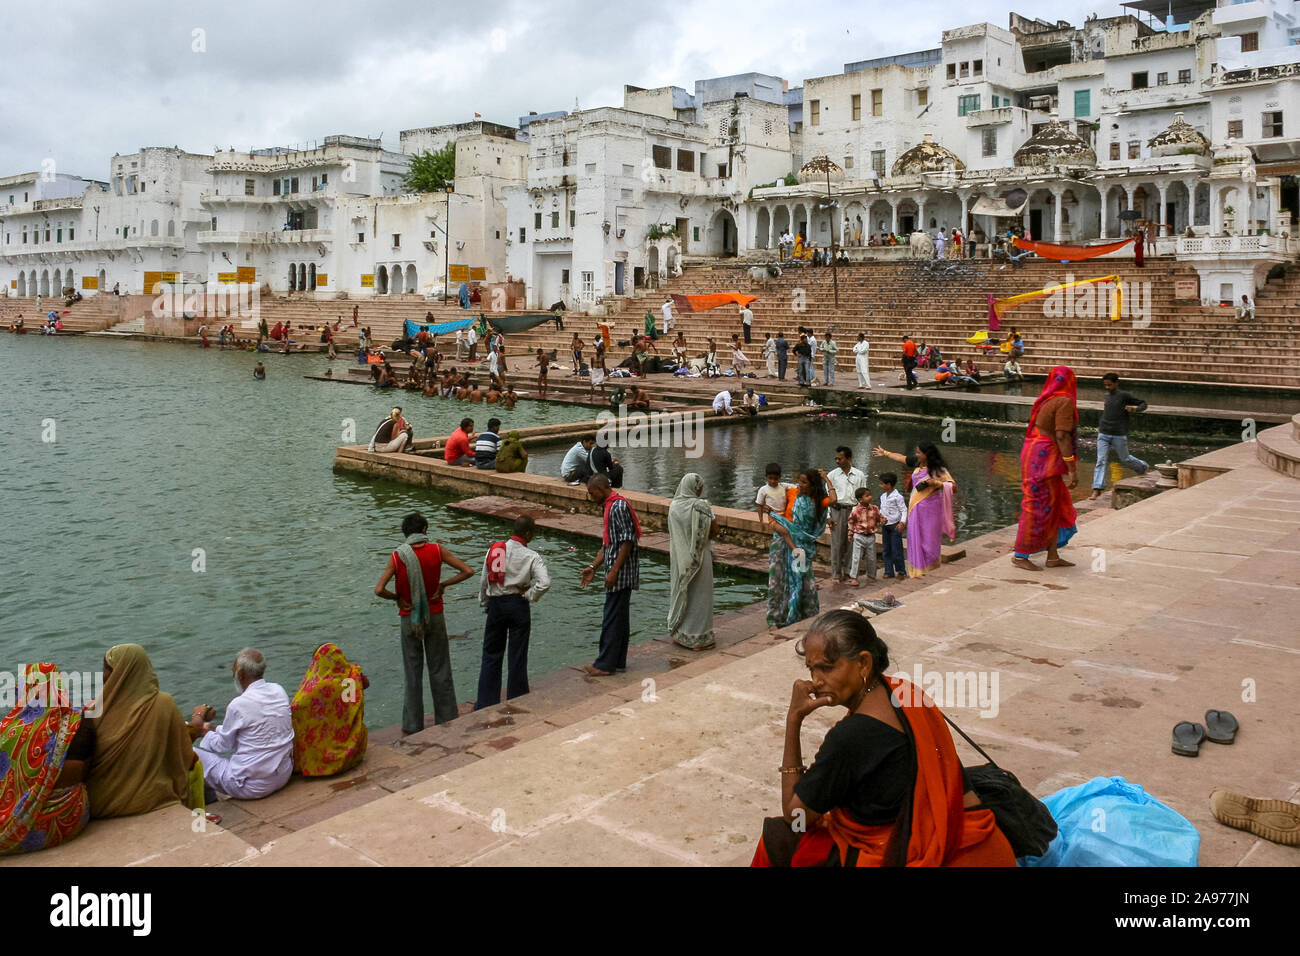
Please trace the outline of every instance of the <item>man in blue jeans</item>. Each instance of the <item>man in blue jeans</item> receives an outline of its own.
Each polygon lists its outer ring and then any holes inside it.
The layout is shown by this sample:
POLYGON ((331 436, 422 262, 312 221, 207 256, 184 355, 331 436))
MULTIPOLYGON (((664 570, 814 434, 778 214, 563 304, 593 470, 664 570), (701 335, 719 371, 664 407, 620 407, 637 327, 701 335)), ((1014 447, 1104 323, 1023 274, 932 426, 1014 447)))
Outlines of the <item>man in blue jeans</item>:
POLYGON ((1099 425, 1097 457, 1090 498, 1094 499, 1100 496, 1105 486, 1108 462, 1113 452, 1116 461, 1140 474, 1145 473, 1149 467, 1147 463, 1130 455, 1128 447, 1129 414, 1145 412, 1147 403, 1119 388, 1119 376, 1112 372, 1103 375, 1103 385, 1106 391, 1104 406, 1099 425))
MULTIPOLYGON (((639 522, 626 499, 613 489, 608 478, 600 473, 590 478, 587 484, 589 498, 603 508, 603 558, 606 595, 598 655, 593 664, 579 668, 591 676, 608 676, 625 669, 630 636, 630 592, 639 588, 639 569, 637 545, 640 534, 639 522)), ((581 583, 584 588, 592 582, 599 559, 583 569, 581 583)))

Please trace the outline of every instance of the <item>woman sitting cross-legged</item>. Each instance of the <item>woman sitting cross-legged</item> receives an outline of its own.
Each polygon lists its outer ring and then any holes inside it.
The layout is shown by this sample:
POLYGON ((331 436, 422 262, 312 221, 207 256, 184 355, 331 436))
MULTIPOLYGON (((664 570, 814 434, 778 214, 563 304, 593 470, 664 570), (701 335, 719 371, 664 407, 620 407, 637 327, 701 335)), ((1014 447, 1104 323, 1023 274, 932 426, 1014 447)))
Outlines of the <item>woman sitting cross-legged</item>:
POLYGON ((962 768, 942 713, 920 689, 904 678, 885 677, 889 650, 866 619, 854 611, 836 610, 817 618, 796 648, 808 665, 811 680, 795 680, 786 724, 784 754, 780 767, 783 817, 766 819, 752 866, 1015 866, 1015 855, 992 815, 964 785, 962 768), (803 767, 800 738, 803 720, 816 709, 828 706, 846 707, 847 714, 827 732, 811 767, 803 767))
POLYGON ((293 758, 295 771, 305 776, 330 776, 354 767, 363 760, 368 740, 368 732, 364 720, 364 690, 370 686, 360 667, 349 662, 341 650, 331 642, 317 648, 302 684, 291 701, 291 716, 294 732, 293 758))

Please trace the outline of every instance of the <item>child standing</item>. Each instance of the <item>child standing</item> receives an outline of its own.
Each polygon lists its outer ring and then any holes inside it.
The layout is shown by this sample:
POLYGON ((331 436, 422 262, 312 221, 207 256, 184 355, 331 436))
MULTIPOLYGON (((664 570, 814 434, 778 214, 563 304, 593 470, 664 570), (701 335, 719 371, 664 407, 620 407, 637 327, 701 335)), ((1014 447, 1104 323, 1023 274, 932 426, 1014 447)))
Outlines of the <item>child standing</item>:
POLYGON ((770 463, 765 467, 766 484, 759 487, 756 498, 756 503, 761 525, 765 528, 773 524, 768 516, 770 512, 785 514, 788 489, 793 486, 781 481, 781 466, 777 463, 770 463))
POLYGON ((857 504, 848 518, 848 529, 852 537, 851 563, 848 584, 853 587, 859 587, 858 572, 861 557, 865 554, 867 577, 874 582, 876 575, 876 563, 875 534, 880 526, 882 518, 880 511, 873 503, 868 487, 860 487, 855 492, 857 504))
POLYGON ((882 533, 882 554, 884 565, 883 578, 906 577, 903 542, 901 533, 906 517, 906 507, 902 495, 896 490, 897 476, 893 473, 883 473, 880 477, 882 496, 879 511, 883 522, 882 533))

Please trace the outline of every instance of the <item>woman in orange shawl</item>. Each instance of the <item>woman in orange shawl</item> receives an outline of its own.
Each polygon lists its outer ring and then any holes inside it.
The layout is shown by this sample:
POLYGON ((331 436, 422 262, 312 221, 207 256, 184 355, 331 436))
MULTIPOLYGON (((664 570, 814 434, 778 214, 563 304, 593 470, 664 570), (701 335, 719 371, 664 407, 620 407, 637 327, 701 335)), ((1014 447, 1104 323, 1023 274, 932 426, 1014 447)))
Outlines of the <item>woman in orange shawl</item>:
POLYGON ((341 650, 330 642, 317 649, 304 679, 291 704, 294 733, 294 769, 304 776, 327 776, 343 772, 357 765, 363 759, 368 739, 368 732, 364 722, 364 690, 369 684, 359 666, 350 664, 341 650))
POLYGON ((784 759, 781 769, 783 817, 767 819, 752 866, 1015 866, 1015 856, 990 810, 980 807, 973 792, 966 792, 960 762, 941 712, 922 691, 905 679, 884 677, 889 651, 864 616, 839 609, 818 617, 796 649, 806 660, 812 680, 795 681, 786 726, 784 759), (802 766, 800 734, 803 719, 818 707, 844 706, 849 714, 829 730, 811 767, 802 766))
POLYGON ((1052 368, 1032 410, 1021 455, 1022 507, 1012 564, 1025 570, 1041 570, 1028 558, 1032 554, 1047 549, 1046 567, 1070 567, 1072 563, 1059 557, 1058 548, 1068 542, 1076 532, 1077 513, 1069 490, 1077 487, 1077 386, 1075 374, 1066 365, 1052 368))

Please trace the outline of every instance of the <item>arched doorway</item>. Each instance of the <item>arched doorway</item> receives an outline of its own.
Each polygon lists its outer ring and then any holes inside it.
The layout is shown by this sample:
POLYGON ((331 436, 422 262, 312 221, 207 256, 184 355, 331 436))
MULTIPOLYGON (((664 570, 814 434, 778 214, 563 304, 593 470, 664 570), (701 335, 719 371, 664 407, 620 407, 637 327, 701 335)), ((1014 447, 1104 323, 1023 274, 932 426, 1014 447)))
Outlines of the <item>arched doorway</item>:
POLYGON ((28 281, 28 294, 34 296, 38 294, 38 289, 37 274, 34 269, 30 271, 28 281))
POLYGON ((75 292, 75 281, 74 274, 72 269, 68 269, 65 273, 63 282, 65 287, 73 289, 75 292))
POLYGON ((62 271, 59 269, 54 270, 52 285, 54 295, 61 295, 65 287, 63 283, 62 271))
POLYGON ((417 278, 417 272, 416 268, 413 264, 409 264, 406 268, 405 286, 407 293, 414 293, 418 291, 417 278))
POLYGON ((169 237, 175 237, 175 220, 169 220, 167 224, 166 231, 166 235, 169 237))
POLYGON ((27 287, 26 274, 23 272, 19 272, 17 279, 17 295, 20 297, 26 297, 27 293, 27 287))
POLYGON ((669 277, 678 271, 678 262, 679 252, 676 246, 668 246, 666 261, 667 265, 667 273, 669 277))
POLYGON ((788 207, 780 206, 775 211, 773 215, 773 223, 774 227, 773 232, 778 241, 783 234, 790 230, 790 212, 788 207))
POLYGON ((760 208, 755 218, 755 233, 753 243, 754 248, 767 249, 770 245, 771 215, 767 208, 760 208))
POLYGON ((306 291, 313 291, 316 287, 316 267, 314 263, 308 266, 306 291))
POLYGON ((290 262, 288 269, 288 282, 287 289, 291 292, 296 291, 297 287, 297 274, 296 265, 290 262))
POLYGON ((99 292, 103 293, 108 291, 106 271, 103 269, 99 270, 97 287, 99 292))
POLYGON ((382 265, 377 268, 375 275, 375 286, 376 294, 381 295, 388 294, 389 286, 387 268, 382 265))
POLYGON ((42 270, 40 280, 40 295, 45 296, 50 296, 50 276, 48 270, 42 270))
POLYGON ((735 256, 737 251, 737 229, 735 220, 731 213, 725 210, 719 210, 714 216, 709 227, 706 248, 706 254, 716 256, 735 256))
POLYGON ((306 268, 305 264, 299 263, 297 268, 298 274, 298 291, 306 291, 308 287, 306 281, 306 268))
POLYGON ((156 219, 150 221, 150 228, 149 235, 156 238, 159 234, 159 223, 156 219))
POLYGON ((393 267, 390 276, 390 293, 395 295, 402 294, 404 290, 403 268, 398 265, 393 267))
POLYGON ((648 271, 649 275, 657 278, 659 275, 659 261, 660 259, 658 247, 652 246, 649 251, 648 260, 648 271))

